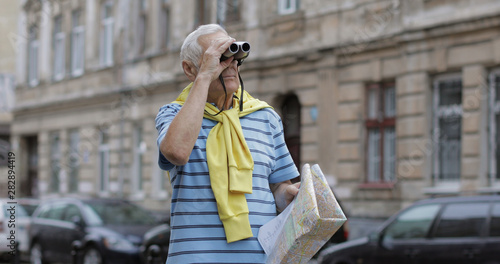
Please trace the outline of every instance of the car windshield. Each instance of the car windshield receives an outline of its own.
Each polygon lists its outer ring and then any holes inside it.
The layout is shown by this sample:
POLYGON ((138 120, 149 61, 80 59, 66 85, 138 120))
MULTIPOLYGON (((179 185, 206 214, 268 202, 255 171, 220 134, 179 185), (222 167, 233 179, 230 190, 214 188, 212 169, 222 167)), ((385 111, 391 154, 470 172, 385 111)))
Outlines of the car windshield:
POLYGON ((132 204, 119 202, 108 202, 106 203, 88 203, 90 213, 91 217, 89 224, 94 225, 152 225, 157 224, 153 216, 145 210, 138 206, 132 204))
POLYGON ((3 210, 4 216, 5 218, 9 218, 9 217, 12 213, 10 212, 13 212, 16 216, 17 217, 28 217, 28 215, 22 206, 17 204, 5 204, 3 206, 3 210), (13 207, 14 207, 13 210, 9 210, 13 207))

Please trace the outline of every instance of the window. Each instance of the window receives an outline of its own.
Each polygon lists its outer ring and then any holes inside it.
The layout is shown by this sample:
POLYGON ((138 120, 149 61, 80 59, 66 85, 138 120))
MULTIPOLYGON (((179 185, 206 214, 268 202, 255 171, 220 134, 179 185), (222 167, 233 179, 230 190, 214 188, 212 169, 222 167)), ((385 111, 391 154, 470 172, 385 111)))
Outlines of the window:
POLYGON ((240 14, 241 4, 240 0, 217 0, 217 23, 221 25, 226 25, 227 23, 231 23, 236 22, 240 20, 240 14))
POLYGON ((28 83, 31 87, 38 85, 39 80, 38 71, 38 61, 39 41, 37 35, 37 30, 35 26, 34 26, 30 28, 29 33, 28 56, 28 81, 27 79, 28 83))
POLYGON ((490 75, 490 87, 489 106, 490 110, 489 119, 489 144, 490 148, 489 153, 490 159, 489 157, 490 165, 489 163, 490 179, 493 184, 500 184, 500 69, 490 75))
POLYGON ((82 220, 82 216, 80 210, 77 205, 71 204, 69 204, 66 208, 64 214, 64 218, 61 220, 70 222, 74 221, 75 217, 77 217, 82 220))
POLYGON ((160 17, 160 28, 159 26, 160 31, 160 35, 161 47, 167 47, 169 43, 170 35, 170 8, 169 1, 171 0, 162 0, 162 3, 160 17))
POLYGON ((409 239, 423 238, 426 237, 430 227, 441 206, 437 204, 431 204, 416 207, 408 210, 400 215, 394 222, 390 224, 384 232, 384 241, 388 242, 392 240, 409 239))
POLYGON ((281 15, 290 14, 295 12, 299 9, 299 5, 300 1, 298 0, 278 0, 278 13, 281 15))
POLYGON ((64 78, 65 70, 65 34, 62 28, 62 16, 60 15, 54 19, 53 47, 53 55, 54 53, 53 62, 53 79, 56 81, 62 80, 64 78))
MULTIPOLYGON (((152 194, 154 198, 159 199, 166 199, 170 196, 169 195, 167 191, 167 186, 169 183, 168 178, 169 180, 169 172, 163 170, 158 167, 160 166, 154 166, 152 172, 152 194)), ((159 150, 157 144, 154 144, 156 151, 155 153, 159 153, 159 150)))
POLYGON ((84 27, 82 21, 81 10, 73 11, 72 18, 71 44, 71 75, 74 77, 82 75, 84 70, 84 56, 85 52, 84 45, 85 38, 84 33, 84 27))
POLYGON ((69 133, 69 143, 68 141, 69 149, 68 161, 69 177, 69 192, 77 192, 78 190, 79 167, 79 131, 77 130, 71 130, 69 133))
POLYGON ((99 151, 99 189, 101 193, 107 193, 109 186, 109 156, 110 152, 109 141, 109 134, 107 130, 100 130, 100 139, 98 151, 99 151))
POLYGON ((195 28, 196 27, 200 25, 211 23, 210 22, 210 1, 206 0, 196 0, 195 28))
POLYGON ((66 207, 64 204, 55 204, 51 206, 44 218, 52 219, 57 220, 62 220, 63 218, 64 211, 66 207))
POLYGON ((386 182, 391 182, 396 180, 395 171, 395 143, 396 139, 395 130, 396 103, 395 88, 394 83, 386 83, 382 84, 372 84, 367 87, 367 119, 365 123, 367 131, 367 155, 366 159, 367 181, 371 183, 386 182))
POLYGON ((452 237, 476 237, 480 236, 485 227, 489 209, 489 204, 473 203, 466 203, 464 204, 449 204, 443 211, 440 220, 437 225, 435 235, 435 237, 447 238, 452 237))
POLYGON ((14 105, 14 97, 15 81, 14 76, 7 74, 0 74, 0 112, 9 112, 13 109, 14 105))
POLYGON ((146 0, 140 0, 140 5, 138 10, 139 14, 138 25, 138 30, 137 32, 139 53, 144 53, 146 49, 147 40, 146 40, 149 34, 147 33, 148 29, 148 16, 147 18, 148 10, 148 1, 146 0))
POLYGON ((142 126, 138 125, 134 129, 134 140, 133 157, 134 161, 133 166, 134 167, 133 174, 133 182, 134 188, 136 192, 141 192, 143 189, 143 180, 142 182, 143 174, 143 157, 146 150, 146 145, 143 139, 143 133, 142 126))
POLYGON ((40 218, 48 218, 50 212, 51 206, 51 204, 44 204, 46 205, 41 205, 39 211, 38 215, 35 217, 40 218))
POLYGON ((460 178, 461 136, 462 102, 462 84, 460 76, 450 76, 435 80, 433 93, 434 101, 433 134, 433 140, 436 145, 434 163, 434 178, 437 183, 451 182, 458 182, 460 178))
POLYGON ((113 12, 113 6, 111 1, 107 1, 102 4, 101 9, 101 25, 100 48, 100 64, 104 67, 113 65, 113 30, 114 20, 112 12, 113 12))
POLYGON ((60 178, 59 179, 61 168, 61 145, 59 133, 55 132, 50 135, 50 162, 51 170, 50 187, 50 191, 54 192, 58 192, 59 190, 60 178))

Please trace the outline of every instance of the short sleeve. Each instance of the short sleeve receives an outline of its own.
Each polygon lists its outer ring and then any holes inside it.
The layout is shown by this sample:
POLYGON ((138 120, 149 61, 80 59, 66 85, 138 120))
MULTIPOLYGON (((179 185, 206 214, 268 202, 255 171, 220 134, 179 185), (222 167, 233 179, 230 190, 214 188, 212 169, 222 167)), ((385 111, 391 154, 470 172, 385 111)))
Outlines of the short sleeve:
POLYGON ((269 183, 277 183, 288 180, 292 179, 300 175, 290 154, 285 142, 283 128, 281 119, 278 117, 276 117, 276 121, 274 125, 276 128, 273 134, 274 147, 275 157, 275 165, 271 174, 269 178, 269 183))
MULTIPOLYGON (((156 124, 156 128, 158 132, 158 136, 157 141, 158 150, 160 149, 160 145, 167 132, 170 125, 172 121, 177 114, 181 107, 180 105, 176 104, 167 104, 169 105, 162 106, 159 110, 158 114, 155 120, 156 124)), ((160 151, 158 151, 159 155, 158 162, 159 167, 164 170, 171 170, 175 165, 169 162, 160 151)))

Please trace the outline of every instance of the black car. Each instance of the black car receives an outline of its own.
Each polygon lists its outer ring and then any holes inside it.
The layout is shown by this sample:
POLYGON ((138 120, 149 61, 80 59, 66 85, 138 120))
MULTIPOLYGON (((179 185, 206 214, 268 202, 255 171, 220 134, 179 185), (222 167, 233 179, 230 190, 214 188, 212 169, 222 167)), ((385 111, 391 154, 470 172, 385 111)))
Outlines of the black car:
POLYGON ((71 252, 74 245, 79 245, 76 249, 77 254, 76 259, 80 259, 80 263, 87 264, 113 263, 126 264, 142 263, 140 255, 140 248, 145 232, 158 224, 155 218, 146 210, 130 202, 116 199, 87 199, 64 198, 42 202, 33 215, 30 231, 31 251, 31 263, 35 264, 56 262, 61 263, 72 263, 72 257, 71 252))
POLYGON ((170 235, 170 226, 166 222, 147 231, 144 235, 143 244, 141 247, 142 254, 144 259, 144 262, 150 264, 162 263, 162 264, 166 263, 168 251, 170 235))
POLYGON ((455 197, 427 199, 417 202, 388 219, 377 232, 372 233, 369 237, 360 238, 336 245, 326 249, 320 254, 318 262, 322 264, 389 263, 435 264, 448 263, 460 264, 464 263, 493 264, 500 264, 500 196, 471 196, 467 197, 455 197))

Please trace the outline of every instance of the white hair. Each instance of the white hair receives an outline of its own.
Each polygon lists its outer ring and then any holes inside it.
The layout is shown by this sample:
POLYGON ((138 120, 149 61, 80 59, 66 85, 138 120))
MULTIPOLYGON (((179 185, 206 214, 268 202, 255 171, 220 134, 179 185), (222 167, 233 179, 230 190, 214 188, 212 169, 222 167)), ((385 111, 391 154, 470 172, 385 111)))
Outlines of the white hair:
POLYGON ((180 55, 181 62, 185 60, 192 62, 197 69, 199 69, 198 63, 203 51, 201 46, 198 41, 199 37, 206 35, 215 33, 219 32, 223 32, 227 34, 226 30, 221 27, 220 25, 216 24, 205 24, 207 25, 202 25, 188 35, 185 39, 181 48, 180 55))

